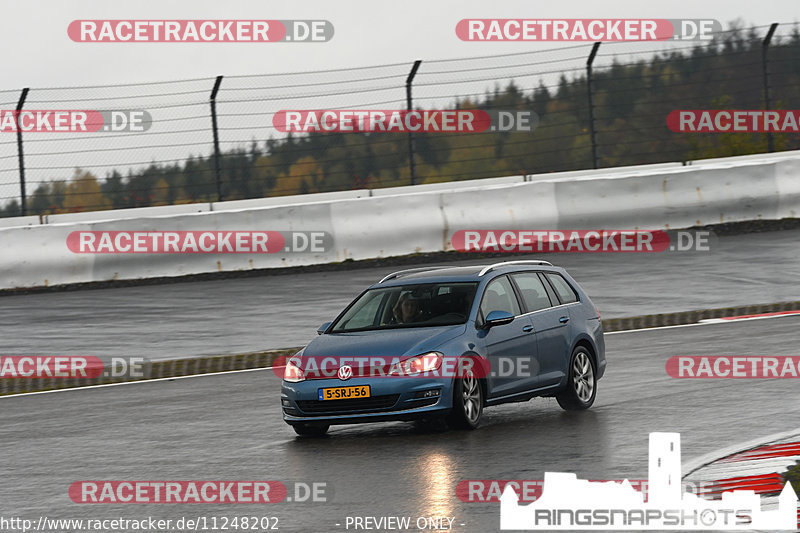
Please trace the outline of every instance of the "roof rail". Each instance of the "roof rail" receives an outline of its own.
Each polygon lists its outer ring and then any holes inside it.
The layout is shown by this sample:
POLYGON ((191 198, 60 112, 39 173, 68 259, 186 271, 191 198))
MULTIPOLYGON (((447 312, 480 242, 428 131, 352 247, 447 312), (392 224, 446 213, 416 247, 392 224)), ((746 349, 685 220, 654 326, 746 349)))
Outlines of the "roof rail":
POLYGON ((551 262, 540 260, 516 260, 514 261, 508 261, 496 263, 485 267, 480 271, 478 275, 482 276, 494 269, 504 266, 516 264, 526 264, 539 265, 552 266, 551 262))
POLYGON ((433 270, 443 269, 449 267, 441 266, 433 266, 429 267, 423 267, 403 270, 392 273, 388 275, 383 278, 378 282, 379 284, 392 279, 408 274, 433 270))

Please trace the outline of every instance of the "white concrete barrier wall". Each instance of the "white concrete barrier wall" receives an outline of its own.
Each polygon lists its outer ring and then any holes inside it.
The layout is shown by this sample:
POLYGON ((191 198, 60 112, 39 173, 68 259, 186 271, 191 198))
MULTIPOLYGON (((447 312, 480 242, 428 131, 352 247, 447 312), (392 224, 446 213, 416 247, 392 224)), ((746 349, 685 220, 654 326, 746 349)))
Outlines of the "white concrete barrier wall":
POLYGON ((440 199, 445 217, 445 230, 448 236, 447 249, 451 249, 449 240, 456 231, 470 229, 557 229, 559 219, 556 194, 556 183, 552 181, 535 181, 524 183, 517 183, 502 187, 455 191, 441 195, 440 199))
POLYGON ((339 202, 332 205, 332 216, 334 241, 337 257, 344 259, 362 259, 411 254, 442 249, 445 240, 443 215, 440 208, 439 193, 431 193, 384 196, 339 202))
POLYGON ((774 164, 750 164, 729 168, 691 168, 646 175, 564 181, 555 184, 560 227, 575 229, 583 228, 642 229, 676 228, 762 218, 778 218, 778 193, 774 164))
POLYGON ((11 227, 27 226, 34 225, 38 225, 42 223, 39 216, 27 216, 23 217, 18 217, 0 218, 0 228, 11 227))
MULTIPOLYGON (((45 286, 78 282, 82 280, 92 280, 92 258, 88 256, 78 256, 69 251, 66 244, 66 227, 37 225, 33 226, 0 229, 0 281, 3 289, 11 288, 45 286)), ((81 228, 76 225, 71 227, 77 229, 81 228)))
MULTIPOLYGON (((135 279, 306 265, 450 250, 454 231, 469 229, 664 229, 749 220, 795 217, 800 213, 800 153, 713 160, 690 166, 658 165, 528 177, 518 176, 495 180, 477 180, 470 186, 451 184, 397 189, 370 196, 358 191, 307 196, 308 202, 299 203, 302 197, 289 199, 290 204, 274 205, 277 199, 254 200, 185 206, 182 214, 155 208, 129 219, 130 211, 117 220, 98 220, 98 213, 58 217, 63 223, 0 228, 0 289, 88 282, 135 279), (323 231, 333 235, 333 247, 323 253, 223 254, 75 254, 67 248, 66 239, 71 231, 234 231, 238 230, 323 231)), ((103 212, 104 217, 117 212, 103 212)))

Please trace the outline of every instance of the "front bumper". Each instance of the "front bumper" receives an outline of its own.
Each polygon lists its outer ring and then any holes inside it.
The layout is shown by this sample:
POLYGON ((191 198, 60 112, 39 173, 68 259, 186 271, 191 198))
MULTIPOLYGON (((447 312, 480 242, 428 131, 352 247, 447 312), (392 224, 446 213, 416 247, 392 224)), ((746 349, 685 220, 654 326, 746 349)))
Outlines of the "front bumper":
POLYGON ((317 379, 294 383, 283 382, 281 392, 281 402, 284 421, 289 424, 345 424, 394 420, 412 420, 441 415, 450 411, 452 404, 452 383, 450 379, 407 378, 355 378, 344 382, 337 379, 317 379), (354 386, 370 385, 370 398, 354 400, 319 400, 319 388, 354 386), (429 391, 439 392, 437 396, 424 396, 429 391))

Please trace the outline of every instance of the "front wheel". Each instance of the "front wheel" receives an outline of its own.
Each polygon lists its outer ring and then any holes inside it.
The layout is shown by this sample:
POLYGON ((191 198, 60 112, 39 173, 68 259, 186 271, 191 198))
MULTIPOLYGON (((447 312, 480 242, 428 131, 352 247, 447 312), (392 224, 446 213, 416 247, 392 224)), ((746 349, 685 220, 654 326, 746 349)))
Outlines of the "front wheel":
POLYGON ((561 407, 566 410, 584 410, 589 408, 594 402, 596 394, 596 375, 593 358, 585 347, 579 345, 573 352, 571 357, 566 387, 555 396, 561 407))
POLYGON ((320 437, 326 434, 329 428, 329 425, 319 425, 301 424, 291 426, 294 430, 299 436, 304 437, 320 437))
POLYGON ((474 429, 478 427, 482 415, 483 407, 483 393, 479 379, 475 375, 472 369, 464 369, 456 379, 453 388, 453 405, 452 410, 447 420, 449 425, 454 428, 467 429, 474 429))

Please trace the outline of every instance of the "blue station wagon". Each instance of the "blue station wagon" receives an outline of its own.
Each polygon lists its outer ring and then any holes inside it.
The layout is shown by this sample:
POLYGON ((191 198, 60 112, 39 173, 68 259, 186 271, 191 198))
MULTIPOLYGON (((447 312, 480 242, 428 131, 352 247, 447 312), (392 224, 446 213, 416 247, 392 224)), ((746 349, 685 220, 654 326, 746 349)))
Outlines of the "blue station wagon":
POLYGON ((485 407, 543 396, 555 397, 562 409, 585 410, 595 402, 598 381, 606 369, 604 336, 598 310, 577 282, 564 269, 543 261, 506 261, 486 266, 416 268, 392 273, 362 292, 333 322, 322 324, 315 339, 287 362, 280 395, 284 420, 301 436, 323 436, 331 425, 393 420, 414 421, 424 427, 477 428, 485 407))

